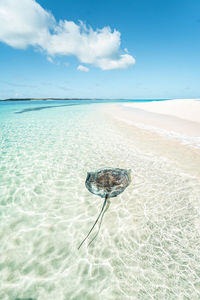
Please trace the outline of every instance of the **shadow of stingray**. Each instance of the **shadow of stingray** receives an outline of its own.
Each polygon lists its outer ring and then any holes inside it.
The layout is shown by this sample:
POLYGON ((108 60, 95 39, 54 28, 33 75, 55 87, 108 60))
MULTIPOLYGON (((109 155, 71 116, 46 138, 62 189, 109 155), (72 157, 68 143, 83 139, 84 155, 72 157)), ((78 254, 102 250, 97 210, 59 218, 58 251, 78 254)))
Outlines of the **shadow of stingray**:
POLYGON ((13 300, 36 300, 38 299, 32 298, 16 298, 13 300))
MULTIPOLYGON (((20 114, 33 111, 39 111, 41 110, 53 108, 67 106, 71 106, 80 105, 80 103, 76 103, 72 104, 59 105, 51 106, 46 106, 31 108, 24 109, 20 111, 14 113, 16 114, 20 114)), ((82 103, 81 105, 83 105, 82 103)))

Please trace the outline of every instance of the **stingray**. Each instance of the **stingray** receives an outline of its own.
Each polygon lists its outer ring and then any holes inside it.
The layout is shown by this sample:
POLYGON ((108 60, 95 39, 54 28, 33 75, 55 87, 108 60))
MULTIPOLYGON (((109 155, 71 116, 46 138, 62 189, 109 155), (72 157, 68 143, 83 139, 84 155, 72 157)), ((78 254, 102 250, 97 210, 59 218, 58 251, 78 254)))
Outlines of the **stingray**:
POLYGON ((105 169, 100 169, 94 172, 88 172, 85 183, 86 187, 90 192, 103 198, 104 198, 103 205, 99 214, 95 222, 87 235, 81 243, 78 248, 79 249, 91 233, 100 218, 99 228, 96 234, 90 242, 89 245, 92 243, 99 233, 103 217, 108 208, 110 204, 110 200, 109 199, 117 196, 121 193, 127 188, 131 181, 130 170, 128 170, 117 168, 103 168, 105 169))

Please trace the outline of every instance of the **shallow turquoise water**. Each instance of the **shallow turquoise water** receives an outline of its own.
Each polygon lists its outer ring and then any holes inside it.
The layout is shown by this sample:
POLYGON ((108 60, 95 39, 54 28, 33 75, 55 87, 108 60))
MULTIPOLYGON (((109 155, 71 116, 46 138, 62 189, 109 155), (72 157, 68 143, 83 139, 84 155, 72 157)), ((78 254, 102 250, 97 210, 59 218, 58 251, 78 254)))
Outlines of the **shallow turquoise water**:
POLYGON ((200 187, 198 179, 174 167, 170 161, 163 157, 154 157, 148 150, 141 152, 132 138, 121 129, 117 128, 114 122, 99 111, 100 104, 66 105, 66 102, 50 101, 48 102, 38 102, 0 103, 0 242, 0 274, 1 280, 0 299, 31 298, 41 300, 84 299, 196 299, 200 299, 200 198, 200 187), (132 169, 133 182, 123 194, 113 199, 110 207, 105 216, 99 237, 89 248, 85 244, 78 252, 77 247, 93 223, 102 205, 102 199, 91 194, 87 191, 84 184, 87 171, 92 171, 102 167, 118 167, 132 169))

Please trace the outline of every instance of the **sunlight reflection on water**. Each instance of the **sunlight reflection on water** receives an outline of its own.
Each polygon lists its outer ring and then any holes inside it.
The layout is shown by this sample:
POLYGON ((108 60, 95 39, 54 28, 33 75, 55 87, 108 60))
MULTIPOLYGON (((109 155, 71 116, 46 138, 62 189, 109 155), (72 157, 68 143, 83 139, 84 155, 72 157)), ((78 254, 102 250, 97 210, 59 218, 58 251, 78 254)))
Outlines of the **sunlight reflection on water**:
POLYGON ((98 111, 98 106, 82 105, 36 111, 22 114, 9 114, 0 121, 1 134, 0 167, 0 208, 1 219, 0 234, 1 238, 0 253, 0 266, 1 282, 0 299, 59 299, 154 299, 198 299, 200 295, 200 235, 199 200, 200 186, 197 180, 173 166, 167 159, 139 151, 134 142, 134 138, 129 138, 116 128, 113 123, 98 111), (102 204, 98 197, 89 193, 85 187, 85 180, 87 172, 103 167, 118 167, 132 170, 133 181, 123 194, 111 200, 110 208, 106 213, 98 239, 88 249, 86 244, 78 252, 77 247, 94 221, 102 204))

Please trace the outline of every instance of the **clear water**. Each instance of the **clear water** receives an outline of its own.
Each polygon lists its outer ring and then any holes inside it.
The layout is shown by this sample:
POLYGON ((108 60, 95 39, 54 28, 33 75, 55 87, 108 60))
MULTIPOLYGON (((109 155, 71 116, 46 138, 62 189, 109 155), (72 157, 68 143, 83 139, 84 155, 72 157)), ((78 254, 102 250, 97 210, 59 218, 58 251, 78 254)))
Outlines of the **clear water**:
MULTIPOLYGON (((47 102, 8 102, 0 103, 0 259, 0 300, 20 299, 55 300, 148 299, 200 299, 200 187, 199 180, 177 168, 164 157, 157 157, 146 151, 139 150, 134 142, 134 138, 118 128, 115 123, 99 110, 100 104, 89 104, 85 102, 75 102, 82 105, 67 105, 66 102, 51 101, 47 102), (87 171, 92 171, 103 167, 116 167, 132 169, 132 183, 121 195, 111 201, 110 209, 106 212, 98 239, 88 248, 86 243, 78 252, 77 247, 92 225, 102 205, 102 199, 88 192, 84 184, 87 171)), ((67 104, 74 104, 73 100, 67 104)))

